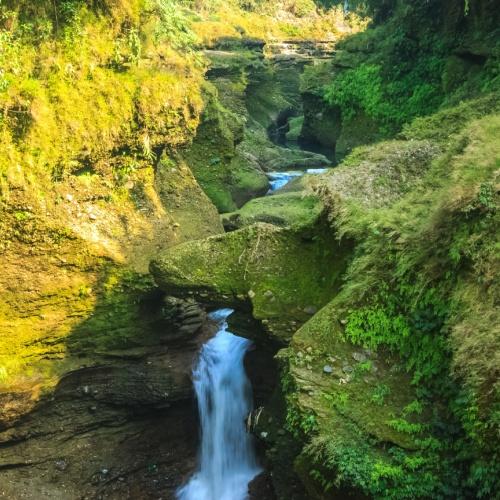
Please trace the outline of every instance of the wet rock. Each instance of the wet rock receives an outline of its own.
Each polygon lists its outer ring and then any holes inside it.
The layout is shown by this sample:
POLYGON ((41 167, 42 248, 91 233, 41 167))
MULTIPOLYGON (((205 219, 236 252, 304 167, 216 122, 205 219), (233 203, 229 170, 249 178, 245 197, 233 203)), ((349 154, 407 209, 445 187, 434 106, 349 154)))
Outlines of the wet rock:
POLYGON ((59 460, 56 460, 54 463, 55 468, 60 471, 64 471, 67 469, 68 465, 68 463, 63 459, 59 460))
POLYGON ((271 478, 269 472, 263 472, 254 478, 249 484, 248 488, 249 500, 273 500, 276 498, 273 487, 271 478))
POLYGON ((166 343, 191 338, 200 330, 206 320, 206 313, 199 305, 191 299, 189 300, 180 299, 175 297, 168 296, 163 300, 162 315, 163 319, 170 328, 164 328, 165 334, 162 338, 162 342, 166 343))
POLYGON ((330 374, 334 371, 333 370, 332 366, 329 365, 325 365, 323 368, 323 372, 326 374, 330 374))
POLYGON ((355 352, 352 354, 352 358, 356 361, 361 363, 367 360, 367 356, 364 353, 360 352, 355 352))

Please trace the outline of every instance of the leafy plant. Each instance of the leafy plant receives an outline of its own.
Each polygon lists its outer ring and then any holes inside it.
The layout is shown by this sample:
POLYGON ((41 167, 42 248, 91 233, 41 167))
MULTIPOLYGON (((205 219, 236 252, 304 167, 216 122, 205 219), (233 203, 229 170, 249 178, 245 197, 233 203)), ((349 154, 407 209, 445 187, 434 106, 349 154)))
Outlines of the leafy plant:
POLYGON ((390 389, 387 385, 383 384, 377 384, 372 395, 371 400, 374 403, 380 406, 382 406, 384 403, 385 398, 390 394, 390 389))
POLYGON ((167 41, 175 48, 181 50, 193 51, 197 38, 191 27, 191 24, 182 6, 176 0, 154 0, 154 7, 160 19, 155 32, 156 41, 167 41))

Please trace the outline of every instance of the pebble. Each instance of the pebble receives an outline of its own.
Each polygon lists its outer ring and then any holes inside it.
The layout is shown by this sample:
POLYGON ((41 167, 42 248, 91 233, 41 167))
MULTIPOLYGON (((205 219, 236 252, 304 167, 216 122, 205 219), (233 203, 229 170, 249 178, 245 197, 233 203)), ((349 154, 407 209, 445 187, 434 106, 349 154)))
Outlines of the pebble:
POLYGON ((367 360, 367 357, 364 353, 360 352, 355 352, 352 355, 352 357, 355 361, 359 362, 363 362, 367 360))
POLYGON ((344 365, 342 368, 343 372, 346 373, 352 373, 354 368, 349 365, 344 365))
POLYGON ((68 464, 67 463, 65 460, 57 460, 56 462, 55 460, 55 465, 56 469, 60 471, 64 471, 66 469, 68 464))
POLYGON ((255 296, 256 295, 254 291, 253 290, 249 290, 248 293, 248 297, 251 299, 253 299, 255 296))
POLYGON ((261 432, 260 434, 261 438, 266 439, 268 435, 268 432, 261 432))
POLYGON ((333 371, 333 370, 332 366, 328 365, 325 365, 323 368, 323 372, 327 374, 331 374, 333 371))
POLYGON ((316 314, 317 310, 317 308, 313 306, 308 306, 304 308, 304 312, 307 314, 312 315, 316 314))
POLYGON ((274 296, 273 292, 270 290, 266 290, 268 291, 264 292, 264 297, 266 298, 270 298, 274 296))

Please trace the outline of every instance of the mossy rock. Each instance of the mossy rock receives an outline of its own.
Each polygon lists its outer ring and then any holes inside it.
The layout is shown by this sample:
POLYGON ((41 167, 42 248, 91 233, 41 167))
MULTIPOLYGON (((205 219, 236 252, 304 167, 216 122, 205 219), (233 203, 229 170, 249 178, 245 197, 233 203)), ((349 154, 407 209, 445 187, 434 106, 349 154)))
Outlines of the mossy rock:
POLYGON ((251 199, 265 195, 269 189, 269 180, 258 164, 254 160, 243 153, 237 147, 236 154, 231 163, 230 168, 232 173, 230 189, 232 197, 237 207, 241 207, 251 199))
POLYGON ((287 430, 306 444, 295 462, 295 469, 312 498, 335 499, 343 492, 349 491, 351 495, 363 497, 369 493, 364 488, 379 467, 401 467, 393 457, 397 452, 411 457, 419 454, 419 441, 424 435, 426 415, 416 415, 411 409, 416 396, 411 380, 398 359, 385 352, 377 353, 354 346, 345 340, 343 333, 343 321, 347 311, 343 310, 334 299, 296 332, 289 348, 279 352, 287 394, 287 430), (325 491, 327 482, 331 486, 325 491))
POLYGON ((206 104, 201 123, 191 146, 183 151, 182 156, 205 192, 221 213, 233 211, 255 196, 263 195, 267 190, 268 184, 267 178, 256 161, 238 146, 244 138, 244 126, 243 119, 221 105, 214 87, 207 86, 206 104))
POLYGON ((300 191, 292 191, 268 196, 252 200, 243 206, 239 211, 224 215, 222 219, 224 227, 234 229, 250 225, 256 222, 265 222, 284 227, 292 227, 296 229, 311 227, 318 219, 323 210, 323 206, 317 197, 311 194, 307 194, 300 191))
POLYGON ((165 251, 152 261, 150 269, 158 285, 169 294, 194 295, 203 300, 223 304, 232 304, 250 300, 253 306, 255 317, 259 319, 270 318, 288 318, 302 320, 308 317, 311 310, 316 310, 324 304, 337 288, 346 262, 346 249, 329 237, 304 240, 300 233, 263 223, 259 223, 230 233, 180 245, 165 251), (323 271, 327 266, 330 270, 327 277, 323 271))
POLYGON ((293 142, 297 142, 299 138, 303 126, 304 120, 304 116, 298 116, 300 117, 295 117, 289 120, 289 130, 286 135, 287 141, 293 142))

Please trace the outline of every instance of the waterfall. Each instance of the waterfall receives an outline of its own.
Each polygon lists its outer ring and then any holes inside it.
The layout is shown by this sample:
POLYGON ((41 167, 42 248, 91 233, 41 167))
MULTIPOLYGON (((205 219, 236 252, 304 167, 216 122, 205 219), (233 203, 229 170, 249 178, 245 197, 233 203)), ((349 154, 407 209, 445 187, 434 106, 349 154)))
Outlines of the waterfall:
POLYGON ((237 336, 227 331, 228 325, 226 319, 233 311, 229 309, 220 309, 209 316, 219 323, 219 330, 214 338, 203 346, 196 366, 193 372, 194 386, 198 403, 201 427, 201 447, 199 468, 186 485, 178 489, 177 496, 178 500, 245 500, 248 495, 248 484, 259 472, 251 440, 245 428, 245 419, 252 408, 252 400, 251 387, 243 366, 244 355, 251 344, 248 340, 237 336))

